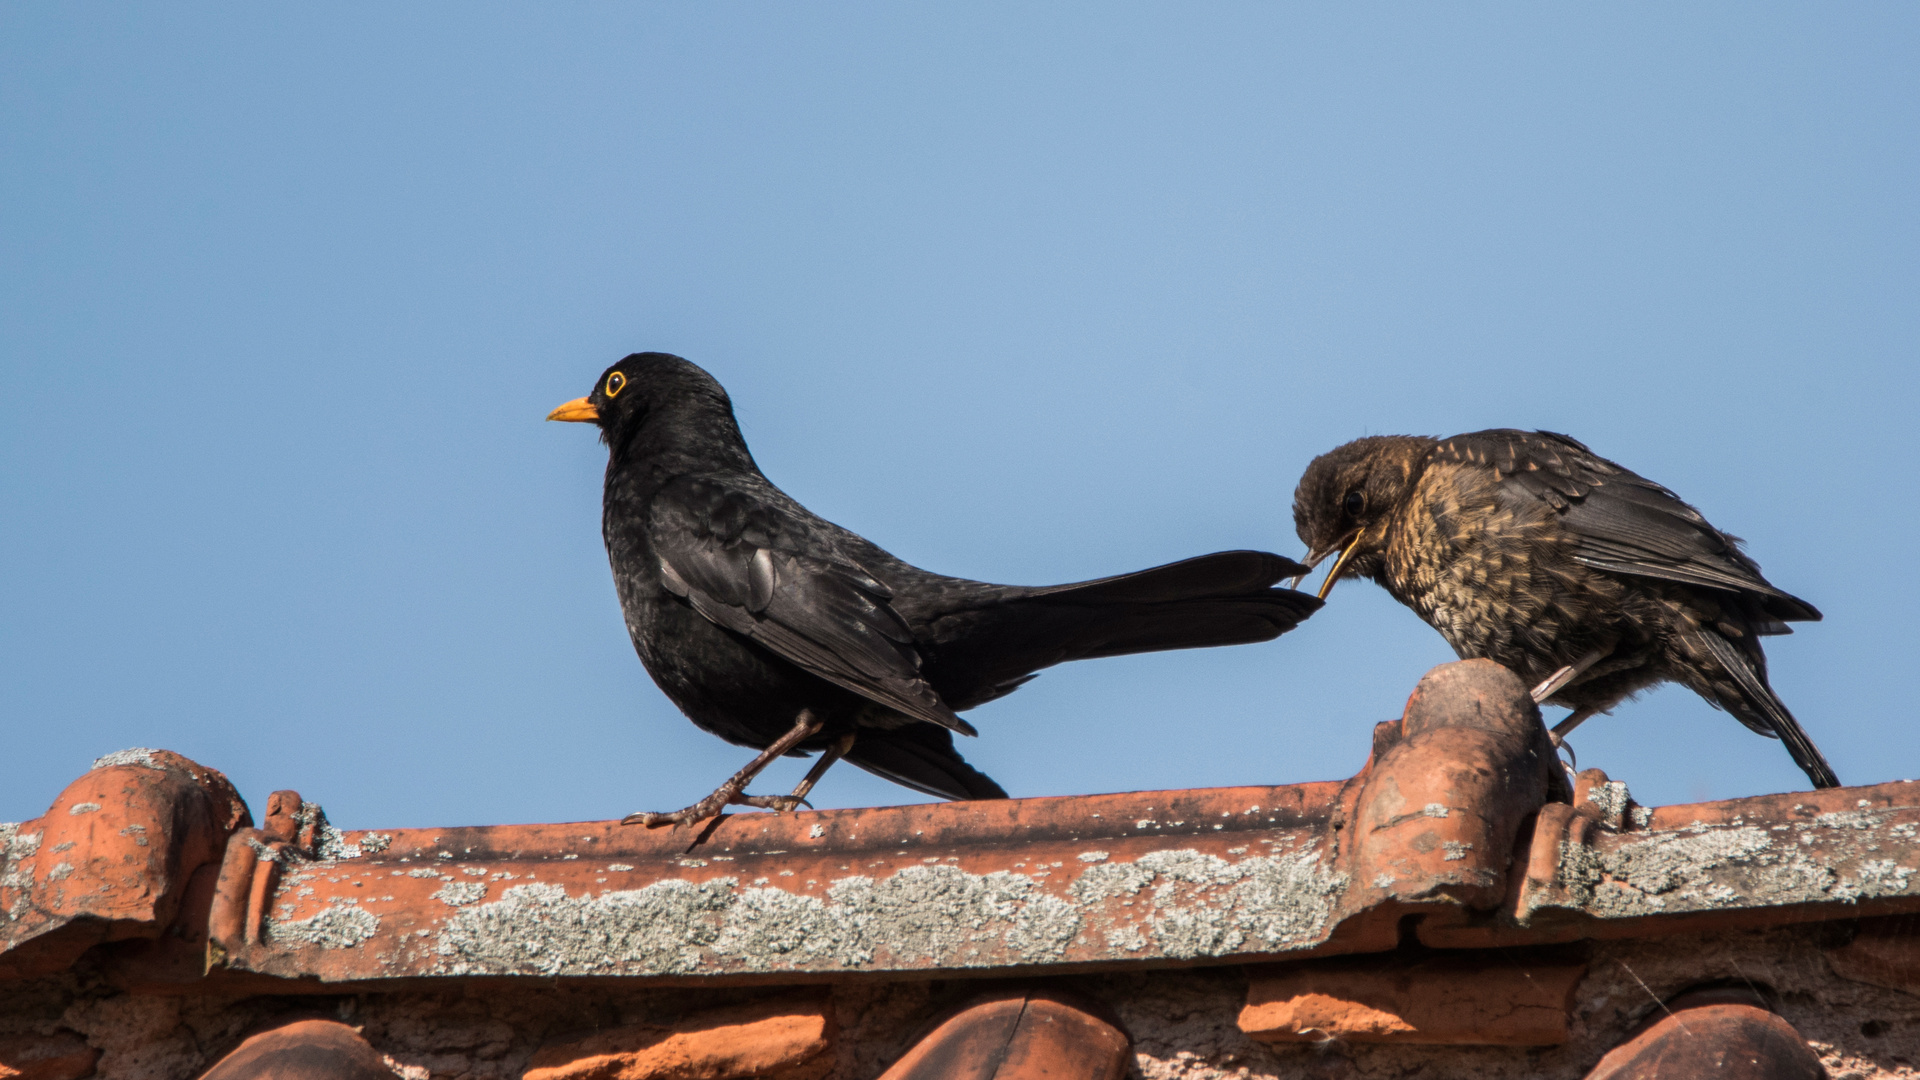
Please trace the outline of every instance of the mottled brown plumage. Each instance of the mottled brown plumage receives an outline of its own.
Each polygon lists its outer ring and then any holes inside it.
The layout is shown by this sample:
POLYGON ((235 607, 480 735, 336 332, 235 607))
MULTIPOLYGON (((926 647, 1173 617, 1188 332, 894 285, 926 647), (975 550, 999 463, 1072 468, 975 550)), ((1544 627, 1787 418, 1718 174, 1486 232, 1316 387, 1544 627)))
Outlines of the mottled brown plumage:
POLYGON ((1831 768, 1769 686, 1759 636, 1791 632, 1785 623, 1820 619, 1814 607, 1770 585, 1737 544, 1667 489, 1593 453, 1574 439, 1552 433, 1494 429, 1446 439, 1389 435, 1355 440, 1313 461, 1296 490, 1293 514, 1312 563, 1341 551, 1321 595, 1345 572, 1373 579, 1439 631, 1462 658, 1491 658, 1538 684, 1536 699, 1575 710, 1558 732, 1666 680, 1683 684, 1759 733, 1780 738, 1816 787, 1838 786, 1831 768))

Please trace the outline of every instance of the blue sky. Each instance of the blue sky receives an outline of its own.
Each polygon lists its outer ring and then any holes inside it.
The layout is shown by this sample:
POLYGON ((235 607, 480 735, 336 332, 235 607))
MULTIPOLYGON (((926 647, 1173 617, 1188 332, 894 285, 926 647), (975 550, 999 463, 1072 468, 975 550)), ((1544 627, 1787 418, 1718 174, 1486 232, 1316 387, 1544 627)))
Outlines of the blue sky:
MULTIPOLYGON (((1014 584, 1077 581, 1234 546, 1300 553, 1288 510, 1293 483, 1312 456, 1356 436, 1520 426, 1563 430, 1685 495, 1827 619, 1769 644, 1774 684, 1850 784, 1920 775, 1908 682, 1915 652, 1920 299, 1920 11, 1905 5, 978 5, 10 6, 0 9, 0 795, 0 820, 34 817, 94 756, 134 744, 170 748, 227 772, 257 809, 272 789, 293 787, 354 827, 592 819, 685 805, 747 756, 694 728, 651 686, 625 638, 598 534, 601 450, 587 430, 540 419, 630 350, 678 351, 721 378, 765 472, 812 509, 931 569, 1014 584)), ((1317 618, 1274 644, 1069 665, 974 713, 967 757, 1019 796, 1347 777, 1424 670, 1452 656, 1436 634, 1370 584, 1345 584, 1317 618)), ((1584 726, 1579 754, 1657 804, 1792 789, 1804 783, 1783 750, 1673 687, 1584 726)), ((843 766, 816 792, 822 807, 911 801, 912 794, 843 766)), ((805 766, 786 762, 761 788, 783 791, 805 766)))

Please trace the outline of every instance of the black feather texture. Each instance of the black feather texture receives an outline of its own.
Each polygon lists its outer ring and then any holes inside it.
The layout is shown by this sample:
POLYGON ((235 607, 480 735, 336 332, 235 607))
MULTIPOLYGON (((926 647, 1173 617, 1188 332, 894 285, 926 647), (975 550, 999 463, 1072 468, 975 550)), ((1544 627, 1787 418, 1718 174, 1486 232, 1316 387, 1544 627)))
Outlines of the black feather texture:
POLYGON ((795 752, 819 751, 854 733, 847 761, 913 789, 955 799, 1005 797, 997 784, 962 761, 950 733, 975 734, 956 713, 1014 690, 1044 666, 1077 659, 1269 640, 1292 628, 1320 606, 1313 597, 1275 585, 1305 568, 1276 554, 1248 551, 1219 553, 1117 577, 1051 587, 1004 586, 938 575, 906 564, 870 542, 807 511, 763 476, 745 446, 724 390, 702 369, 676 356, 632 354, 605 372, 589 397, 610 452, 604 492, 603 531, 621 604, 636 651, 659 687, 700 727, 738 744, 765 749, 807 709, 823 726, 795 752))

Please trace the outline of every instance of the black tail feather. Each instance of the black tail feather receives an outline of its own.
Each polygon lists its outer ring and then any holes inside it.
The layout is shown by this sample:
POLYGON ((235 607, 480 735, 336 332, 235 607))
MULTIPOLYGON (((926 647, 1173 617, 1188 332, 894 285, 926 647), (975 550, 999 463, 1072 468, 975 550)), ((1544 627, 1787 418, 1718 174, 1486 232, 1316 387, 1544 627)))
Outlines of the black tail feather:
POLYGON ((863 728, 844 760, 874 774, 929 795, 955 800, 1005 799, 1007 794, 995 781, 967 764, 955 749, 950 731, 924 723, 912 723, 899 728, 880 730, 863 728))
POLYGON ((1292 629, 1323 605, 1312 595, 1274 586, 1283 579, 1304 572, 1302 565, 1275 554, 1232 550, 1110 578, 1045 588, 996 587, 988 599, 940 618, 936 638, 925 651, 927 679, 954 709, 966 709, 1005 694, 1036 671, 1063 662, 1166 650, 1246 644, 1270 640, 1292 629))
POLYGON ((1085 603, 1159 603, 1213 597, 1245 596, 1268 589, 1282 580, 1306 574, 1309 568, 1275 553, 1252 550, 1237 550, 1213 553, 1118 576, 1077 583, 1025 590, 1027 596, 1085 603))
POLYGON ((1721 703, 1748 725, 1780 739, 1797 765, 1804 771, 1815 788, 1829 788, 1842 786, 1829 763, 1767 683, 1763 672, 1756 670, 1732 643, 1718 634, 1708 631, 1699 634, 1720 665, 1743 691, 1743 701, 1721 703))

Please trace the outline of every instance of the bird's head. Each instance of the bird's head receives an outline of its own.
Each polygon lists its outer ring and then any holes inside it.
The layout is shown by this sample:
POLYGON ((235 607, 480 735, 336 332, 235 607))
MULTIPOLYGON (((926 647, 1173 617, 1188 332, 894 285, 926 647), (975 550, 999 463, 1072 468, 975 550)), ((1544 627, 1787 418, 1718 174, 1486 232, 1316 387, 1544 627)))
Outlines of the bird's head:
POLYGON ((1296 489, 1293 508, 1297 534, 1309 549, 1306 561, 1310 568, 1337 551, 1340 555, 1318 594, 1324 599, 1343 572, 1374 578, 1382 568, 1382 556, 1389 540, 1387 522, 1414 489, 1435 440, 1408 436, 1375 436, 1352 441, 1316 458, 1305 471, 1296 489))
POLYGON ((653 352, 631 354, 602 372, 589 395, 562 404, 547 416, 548 421, 595 423, 617 458, 645 428, 656 431, 660 445, 645 448, 652 453, 665 449, 729 449, 737 445, 742 457, 746 452, 726 392, 708 372, 689 361, 671 354, 653 352))

